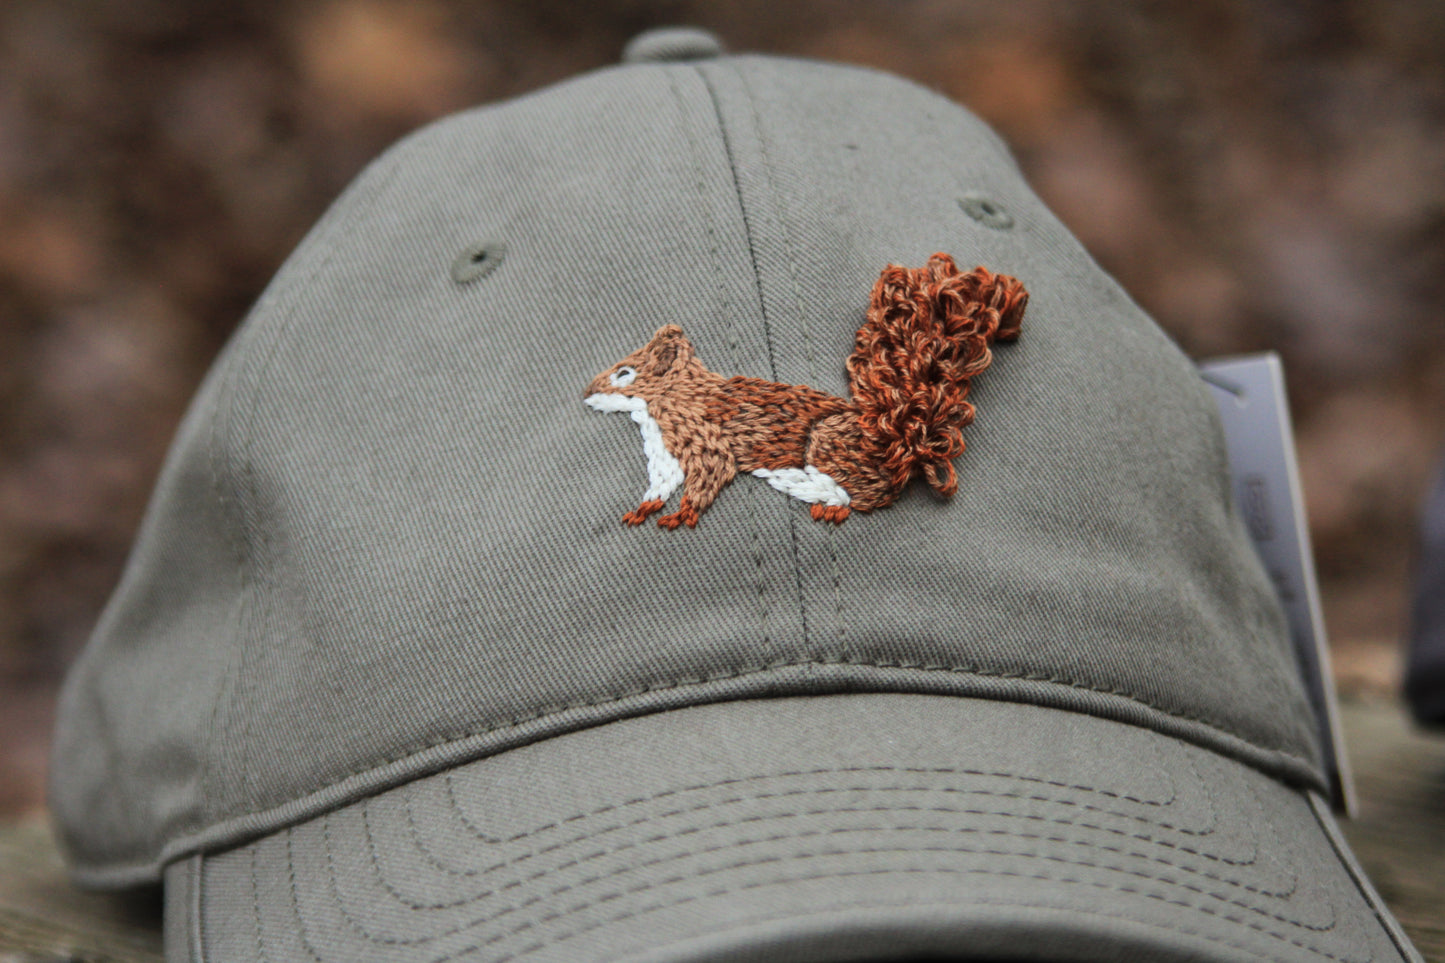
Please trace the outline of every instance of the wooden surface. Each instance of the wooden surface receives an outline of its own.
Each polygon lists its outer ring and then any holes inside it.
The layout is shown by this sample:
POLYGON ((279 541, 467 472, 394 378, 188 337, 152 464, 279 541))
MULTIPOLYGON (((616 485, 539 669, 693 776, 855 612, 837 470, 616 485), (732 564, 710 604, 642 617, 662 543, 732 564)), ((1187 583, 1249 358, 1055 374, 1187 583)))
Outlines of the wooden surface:
POLYGON ((1344 704, 1342 708, 1348 755, 1353 766, 1359 801, 1356 818, 1342 824, 1352 848, 1367 873, 1428 963, 1445 963, 1445 731, 1426 735, 1412 728, 1394 703, 1344 704))
MULTIPOLYGON (((1353 702, 1343 705, 1344 726, 1360 798, 1359 815, 1344 827, 1357 856, 1428 962, 1445 963, 1445 735, 1426 736, 1412 730, 1396 705, 1388 702, 1353 702)), ((81 892, 67 884, 42 817, 0 825, 0 963, 157 963, 160 959, 160 892, 150 891, 122 897, 81 892)))

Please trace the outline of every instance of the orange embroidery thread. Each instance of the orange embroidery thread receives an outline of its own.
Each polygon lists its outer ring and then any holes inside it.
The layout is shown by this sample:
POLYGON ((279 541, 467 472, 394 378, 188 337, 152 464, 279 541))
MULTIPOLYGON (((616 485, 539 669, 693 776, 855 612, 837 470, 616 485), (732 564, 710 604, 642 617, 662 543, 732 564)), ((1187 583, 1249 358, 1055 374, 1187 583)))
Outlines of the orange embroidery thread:
POLYGON ((886 267, 873 287, 867 317, 846 363, 851 399, 842 399, 810 388, 739 376, 726 378, 705 368, 679 326, 667 324, 643 347, 596 377, 584 393, 586 404, 600 411, 627 411, 642 430, 650 484, 637 509, 622 516, 625 523, 636 526, 663 508, 679 485, 684 491, 678 510, 657 519, 662 528, 692 527, 738 472, 749 472, 810 505, 813 519, 840 524, 855 510, 866 512, 892 503, 915 477, 922 476, 940 495, 951 496, 959 487, 952 460, 965 449, 961 430, 974 420, 975 407, 966 400, 972 380, 992 363, 991 343, 1017 339, 1029 295, 1019 280, 981 268, 963 274, 947 254, 935 254, 924 268, 886 267))

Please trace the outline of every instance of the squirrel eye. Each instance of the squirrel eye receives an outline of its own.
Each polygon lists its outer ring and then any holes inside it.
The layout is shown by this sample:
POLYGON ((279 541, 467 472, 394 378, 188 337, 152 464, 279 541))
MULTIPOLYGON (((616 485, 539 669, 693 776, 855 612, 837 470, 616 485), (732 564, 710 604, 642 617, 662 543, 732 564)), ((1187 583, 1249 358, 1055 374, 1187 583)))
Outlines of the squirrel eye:
POLYGON ((634 382, 637 376, 637 372, 635 368, 629 366, 625 366, 620 368, 611 374, 609 380, 612 385, 619 388, 628 386, 634 382))

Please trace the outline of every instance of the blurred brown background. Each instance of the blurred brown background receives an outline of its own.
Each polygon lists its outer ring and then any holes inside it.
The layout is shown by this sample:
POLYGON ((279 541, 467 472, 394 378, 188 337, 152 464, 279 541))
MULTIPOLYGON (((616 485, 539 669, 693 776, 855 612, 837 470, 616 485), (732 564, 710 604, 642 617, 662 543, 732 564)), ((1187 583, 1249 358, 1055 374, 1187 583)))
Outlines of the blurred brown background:
POLYGON ((115 582, 170 435, 207 365, 285 255, 362 164, 406 130, 448 111, 518 93, 615 60, 626 39, 647 26, 688 22, 715 30, 730 47, 850 61, 898 71, 971 106, 1004 133, 1038 191, 1147 310, 1195 357, 1274 348, 1286 358, 1307 496, 1342 688, 1354 695, 1388 694, 1396 682, 1414 518, 1445 434, 1445 4, 1431 0, 1172 0, 1102 4, 1060 0, 687 3, 632 0, 459 3, 343 0, 319 3, 8 0, 0 7, 0 817, 40 807, 53 692, 115 582))

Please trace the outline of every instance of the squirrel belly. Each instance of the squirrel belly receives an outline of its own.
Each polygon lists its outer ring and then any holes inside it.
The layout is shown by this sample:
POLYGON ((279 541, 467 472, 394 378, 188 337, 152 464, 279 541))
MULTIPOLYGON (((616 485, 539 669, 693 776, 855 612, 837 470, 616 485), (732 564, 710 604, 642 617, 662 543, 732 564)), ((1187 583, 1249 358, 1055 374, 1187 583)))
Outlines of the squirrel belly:
MULTIPOLYGON (((649 487, 642 497, 643 504, 656 503, 654 511, 659 510, 684 479, 684 472, 680 463, 667 448, 658 422, 648 412, 645 398, 609 393, 591 394, 583 400, 595 410, 607 412, 628 412, 641 431, 648 470, 649 487)), ((647 518, 645 513, 634 525, 647 518)))
POLYGON ((678 325, 666 325, 643 347, 598 375, 583 394, 586 404, 599 411, 628 413, 641 429, 650 482, 637 507, 622 519, 635 526, 661 510, 679 486, 683 494, 678 510, 657 519, 662 528, 691 527, 739 472, 749 473, 808 505, 814 519, 841 524, 853 510, 867 512, 893 503, 916 477, 923 477, 940 495, 951 496, 958 487, 952 460, 965 449, 961 430, 974 420, 974 406, 966 400, 971 380, 992 364, 991 344, 1017 339, 1029 295, 1018 280, 980 268, 964 274, 947 255, 937 254, 921 269, 887 266, 874 286, 865 320, 846 365, 850 398, 841 398, 807 387, 742 376, 726 378, 707 369, 678 325))

